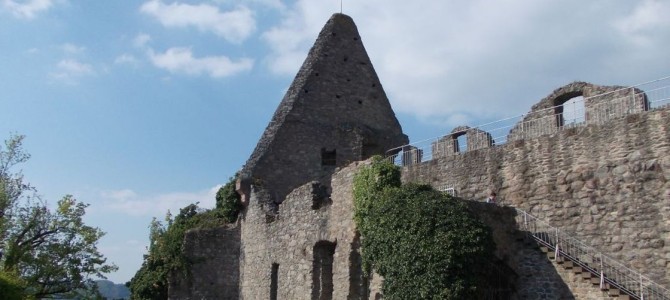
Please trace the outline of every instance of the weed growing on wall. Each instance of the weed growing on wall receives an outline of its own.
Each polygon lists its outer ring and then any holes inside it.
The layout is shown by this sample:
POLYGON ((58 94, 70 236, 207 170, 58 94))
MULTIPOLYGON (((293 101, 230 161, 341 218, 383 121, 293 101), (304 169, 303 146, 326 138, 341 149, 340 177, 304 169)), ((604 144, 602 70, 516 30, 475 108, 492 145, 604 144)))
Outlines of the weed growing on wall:
POLYGON ((383 289, 384 299, 459 299, 474 298, 480 288, 486 285, 486 270, 493 254, 494 246, 490 230, 470 213, 462 202, 456 200, 444 193, 434 190, 430 186, 413 184, 400 185, 400 169, 376 156, 371 165, 361 169, 354 178, 355 220, 362 237, 362 253, 364 267, 367 271, 371 268, 384 277, 383 289))

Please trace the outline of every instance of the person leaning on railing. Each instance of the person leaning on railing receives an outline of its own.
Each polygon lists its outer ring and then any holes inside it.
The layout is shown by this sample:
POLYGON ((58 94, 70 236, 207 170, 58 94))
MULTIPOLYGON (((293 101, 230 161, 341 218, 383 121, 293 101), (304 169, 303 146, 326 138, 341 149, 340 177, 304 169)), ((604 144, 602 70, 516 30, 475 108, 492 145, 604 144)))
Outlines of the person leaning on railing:
POLYGON ((488 195, 490 196, 486 199, 486 203, 497 204, 496 196, 497 196, 495 192, 492 192, 488 195))

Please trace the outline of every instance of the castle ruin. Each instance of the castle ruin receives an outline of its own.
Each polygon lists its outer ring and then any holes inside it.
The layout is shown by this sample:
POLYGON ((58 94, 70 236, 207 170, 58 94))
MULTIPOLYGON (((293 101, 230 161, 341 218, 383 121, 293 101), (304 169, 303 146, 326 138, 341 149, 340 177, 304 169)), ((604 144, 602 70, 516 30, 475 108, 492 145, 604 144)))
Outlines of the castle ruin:
MULTIPOLYGON (((366 52, 353 20, 344 14, 335 14, 328 20, 251 156, 240 173, 236 188, 242 197, 244 208, 237 223, 228 227, 194 230, 187 233, 184 243, 185 254, 193 263, 188 277, 176 275, 170 279, 169 299, 379 299, 382 277, 364 278, 361 267, 360 240, 353 219, 352 180, 359 166, 370 156, 400 153, 404 182, 428 183, 436 187, 447 186, 465 200, 482 200, 490 190, 497 191, 504 204, 521 208, 590 243, 609 255, 630 265, 666 287, 670 282, 670 174, 670 108, 650 110, 648 97, 640 90, 578 82, 559 88, 537 104, 510 130, 505 143, 499 143, 485 130, 463 126, 431 144, 431 160, 425 159, 423 149, 409 146, 366 52), (585 97, 585 124, 568 128, 557 106, 578 95, 585 97), (458 145, 458 136, 469 135, 466 145, 458 145)), ((493 229, 497 246, 496 255, 512 269, 516 278, 513 299, 606 299, 608 294, 573 273, 561 269, 533 246, 528 246, 521 241, 513 209, 471 202, 471 209, 493 229)))

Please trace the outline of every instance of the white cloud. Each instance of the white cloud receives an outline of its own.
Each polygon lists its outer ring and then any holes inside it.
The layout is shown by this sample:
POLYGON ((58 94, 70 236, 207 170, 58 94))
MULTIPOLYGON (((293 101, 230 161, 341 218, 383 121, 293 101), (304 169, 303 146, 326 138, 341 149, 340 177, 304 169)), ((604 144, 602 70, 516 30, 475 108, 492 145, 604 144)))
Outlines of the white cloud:
POLYGON ((155 195, 140 195, 133 191, 128 189, 113 191, 107 191, 100 194, 106 208, 132 216, 140 216, 161 217, 165 215, 169 209, 174 214, 179 213, 179 209, 193 203, 199 202, 199 207, 206 208, 213 208, 215 205, 215 196, 221 185, 217 185, 208 189, 194 192, 178 192, 155 195))
POLYGON ((78 46, 70 43, 66 43, 62 45, 61 48, 66 54, 76 55, 77 54, 83 53, 86 49, 86 48, 82 46, 78 46))
POLYGON ((127 54, 122 54, 115 59, 114 63, 117 64, 124 64, 137 65, 139 62, 139 60, 135 57, 133 55, 127 54))
POLYGON ((49 74, 50 78, 69 84, 76 84, 78 79, 85 76, 94 75, 95 73, 94 69, 92 65, 80 62, 74 59, 63 59, 56 65, 57 71, 49 74))
POLYGON ((39 13, 47 10, 53 6, 53 0, 32 0, 24 1, 6 0, 2 0, 3 6, 12 13, 15 17, 19 18, 28 19, 33 19, 39 13))
POLYGON ((64 59, 59 62, 57 66, 60 70, 76 76, 82 75, 93 74, 93 69, 91 65, 79 62, 73 59, 64 59))
POLYGON ((230 11, 221 12, 217 6, 206 4, 202 4, 194 5, 175 2, 170 4, 165 4, 160 0, 152 0, 144 3, 141 7, 140 11, 156 18, 164 27, 181 28, 193 26, 201 31, 207 32, 211 32, 233 43, 239 43, 246 39, 255 30, 256 26, 253 12, 245 6, 239 6, 230 11))
POLYGON ((190 48, 175 47, 169 49, 164 53, 156 53, 152 50, 148 51, 150 59, 155 66, 167 70, 172 73, 181 73, 189 75, 197 75, 206 74, 214 78, 220 78, 234 75, 240 72, 252 70, 253 64, 253 59, 243 58, 235 62, 225 56, 207 56, 198 58, 194 57, 190 48))
POLYGON ((242 1, 236 0, 238 1, 230 0, 214 0, 214 2, 222 4, 229 4, 233 2, 239 2, 255 4, 261 5, 261 6, 279 10, 283 10, 287 8, 286 7, 282 2, 281 0, 246 0, 242 1))
MULTIPOLYGON (((582 80, 600 84, 632 84, 667 75, 670 63, 663 49, 670 49, 667 2, 647 0, 642 2, 614 1, 585 2, 578 0, 524 1, 520 0, 498 1, 429 1, 411 2, 395 0, 346 1, 343 11, 354 18, 375 68, 396 111, 412 115, 426 122, 456 125, 459 121, 475 126, 479 122, 525 113, 531 106, 556 88, 575 80, 582 80), (644 34, 645 43, 641 44, 621 32, 632 32, 632 36, 644 34)), ((333 11, 339 11, 339 4, 325 5, 320 1, 297 0, 283 14, 279 24, 263 33, 263 40, 272 48, 265 60, 270 70, 282 76, 291 76, 295 74, 320 30, 333 11)))
POLYGON ((142 33, 140 33, 135 37, 133 41, 133 45, 138 48, 144 48, 149 41, 151 41, 151 39, 150 35, 142 33))

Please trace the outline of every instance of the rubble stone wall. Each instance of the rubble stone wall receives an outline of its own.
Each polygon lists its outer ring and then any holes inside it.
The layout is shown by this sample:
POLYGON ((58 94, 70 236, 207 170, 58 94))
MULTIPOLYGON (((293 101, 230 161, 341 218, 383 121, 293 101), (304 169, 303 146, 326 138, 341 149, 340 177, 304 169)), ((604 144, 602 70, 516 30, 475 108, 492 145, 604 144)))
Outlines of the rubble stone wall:
MULTIPOLYGON (((270 222, 262 209, 249 207, 242 221, 241 295, 245 299, 267 299, 276 294, 276 299, 363 299, 366 294, 366 285, 362 278, 359 237, 356 233, 353 217, 353 203, 352 186, 353 178, 359 164, 355 163, 336 172, 332 177, 332 193, 325 197, 321 192, 321 183, 315 181, 306 184, 292 191, 280 205, 276 218, 270 222), (328 251, 321 251, 319 245, 335 246, 331 258, 328 251), (272 276, 272 265, 278 265, 276 276, 272 276)), ((257 194, 263 190, 252 187, 250 205, 260 205, 256 200, 257 194)))
POLYGON ((438 187, 454 188, 460 198, 484 201, 490 191, 496 191, 501 204, 518 207, 565 231, 574 233, 576 237, 634 269, 639 271, 665 286, 670 286, 670 184, 670 109, 659 109, 652 111, 625 116, 604 123, 566 129, 555 134, 511 142, 504 145, 464 153, 460 155, 442 157, 418 164, 403 167, 403 181, 426 183, 438 187))
POLYGON ((187 273, 176 271, 170 276, 169 293, 169 299, 182 299, 186 300, 215 299, 230 300, 239 299, 239 273, 240 267, 239 263, 240 251, 240 226, 235 225, 206 229, 195 229, 187 232, 184 239, 184 253, 191 264, 187 273))

